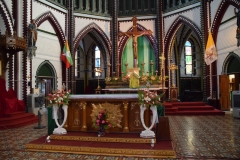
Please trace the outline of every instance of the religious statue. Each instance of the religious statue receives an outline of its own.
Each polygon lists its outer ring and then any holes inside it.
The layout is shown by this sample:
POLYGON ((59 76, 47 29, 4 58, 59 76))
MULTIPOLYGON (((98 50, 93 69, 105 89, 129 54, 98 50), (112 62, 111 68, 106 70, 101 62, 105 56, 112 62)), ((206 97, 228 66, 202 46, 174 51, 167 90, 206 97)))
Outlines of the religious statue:
POLYGON ((236 8, 234 8, 234 11, 237 17, 237 28, 238 26, 236 33, 237 31, 236 39, 237 37, 238 41, 237 45, 239 48, 240 44, 240 9, 239 7, 238 12, 236 8))
POLYGON ((137 60, 138 56, 137 58, 138 54, 137 47, 137 38, 143 35, 152 35, 153 32, 151 30, 137 31, 137 18, 135 17, 134 16, 132 20, 133 22, 133 31, 131 32, 119 32, 118 36, 119 34, 119 37, 125 36, 124 35, 130 38, 133 38, 133 45, 134 61, 134 67, 136 68, 138 67, 137 60))
POLYGON ((32 47, 36 45, 37 37, 37 26, 34 19, 32 19, 31 22, 28 27, 28 47, 32 47))

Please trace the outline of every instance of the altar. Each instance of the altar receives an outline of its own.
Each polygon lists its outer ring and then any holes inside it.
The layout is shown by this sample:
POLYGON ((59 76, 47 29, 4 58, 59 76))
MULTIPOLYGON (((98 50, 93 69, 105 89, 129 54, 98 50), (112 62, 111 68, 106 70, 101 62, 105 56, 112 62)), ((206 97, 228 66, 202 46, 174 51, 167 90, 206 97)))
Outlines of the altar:
MULTIPOLYGON (((122 117, 120 120, 120 124, 121 128, 117 127, 111 128, 110 127, 109 132, 140 132, 145 129, 142 125, 140 117, 140 107, 139 103, 138 94, 96 94, 92 95, 71 95, 69 104, 68 109, 68 113, 67 120, 64 127, 67 131, 97 131, 97 129, 93 127, 92 119, 91 115, 93 111, 93 105, 101 107, 106 106, 111 108, 116 114, 116 116, 122 117)), ((144 119, 146 126, 149 126, 151 122, 150 110, 151 109, 147 108, 144 115, 144 119)))
MULTIPOLYGON (((135 94, 133 93, 137 94, 138 90, 141 89, 146 89, 144 88, 108 88, 104 89, 101 89, 107 94, 113 94, 117 93, 119 94, 126 93, 131 94, 129 93, 135 94)), ((164 93, 167 89, 167 87, 162 87, 164 88, 160 87, 155 87, 157 88, 147 88, 151 91, 157 91, 160 95, 162 92, 163 89, 164 91, 164 93)))

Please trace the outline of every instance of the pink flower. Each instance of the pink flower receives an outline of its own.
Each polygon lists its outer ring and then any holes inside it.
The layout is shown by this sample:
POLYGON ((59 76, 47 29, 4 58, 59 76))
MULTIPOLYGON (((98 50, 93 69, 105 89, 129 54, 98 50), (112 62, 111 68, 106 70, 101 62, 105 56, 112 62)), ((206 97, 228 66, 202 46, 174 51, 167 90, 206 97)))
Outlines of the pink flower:
POLYGON ((104 114, 105 112, 106 111, 102 110, 101 113, 104 114))
POLYGON ((100 121, 101 120, 97 119, 96 122, 99 123, 100 121))
POLYGON ((102 124, 106 123, 105 122, 105 120, 102 120, 102 124))

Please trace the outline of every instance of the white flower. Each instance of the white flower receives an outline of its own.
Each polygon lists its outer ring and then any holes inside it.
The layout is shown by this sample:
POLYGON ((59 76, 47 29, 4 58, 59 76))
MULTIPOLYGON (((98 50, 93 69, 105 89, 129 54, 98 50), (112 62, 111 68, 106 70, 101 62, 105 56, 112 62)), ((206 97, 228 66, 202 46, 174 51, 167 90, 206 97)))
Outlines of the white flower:
POLYGON ((151 101, 151 100, 148 96, 143 99, 147 102, 150 101, 151 101))

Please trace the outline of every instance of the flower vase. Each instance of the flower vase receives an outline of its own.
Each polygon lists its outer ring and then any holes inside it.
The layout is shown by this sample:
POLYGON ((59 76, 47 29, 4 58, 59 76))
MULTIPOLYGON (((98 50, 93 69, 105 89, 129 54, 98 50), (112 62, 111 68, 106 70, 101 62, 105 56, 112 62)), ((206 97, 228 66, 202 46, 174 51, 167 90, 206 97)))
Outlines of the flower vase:
POLYGON ((153 114, 152 123, 150 127, 149 128, 145 125, 144 118, 144 113, 146 109, 146 106, 145 105, 141 105, 140 108, 140 116, 142 124, 145 129, 145 130, 141 132, 140 137, 145 138, 150 138, 155 137, 155 133, 151 130, 156 122, 156 119, 158 122, 157 115, 157 107, 154 105, 149 108, 151 109, 153 114))
POLYGON ((68 107, 67 105, 63 105, 62 108, 64 112, 64 119, 62 124, 60 125, 58 121, 58 118, 57 113, 59 108, 58 105, 53 105, 53 113, 55 122, 57 126, 58 127, 54 129, 53 134, 66 134, 67 132, 65 128, 63 128, 64 124, 66 123, 68 112, 68 107))
POLYGON ((99 126, 98 131, 98 137, 100 137, 105 135, 105 130, 104 126, 99 126))

